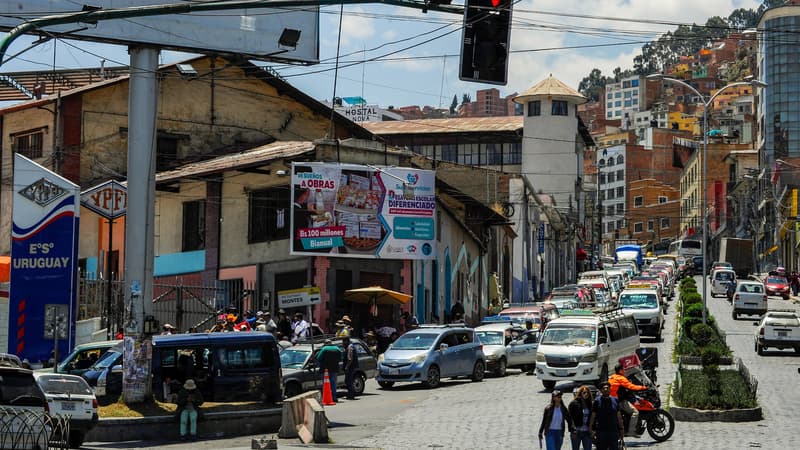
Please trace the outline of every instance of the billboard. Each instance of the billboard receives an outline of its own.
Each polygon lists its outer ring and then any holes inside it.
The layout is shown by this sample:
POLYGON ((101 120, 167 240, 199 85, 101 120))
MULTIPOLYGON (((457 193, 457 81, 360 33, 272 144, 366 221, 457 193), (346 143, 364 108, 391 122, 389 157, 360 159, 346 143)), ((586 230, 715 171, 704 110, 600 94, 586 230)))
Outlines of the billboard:
POLYGON ((47 361, 56 342, 59 356, 63 357, 73 348, 77 308, 77 265, 78 231, 80 206, 78 186, 19 154, 14 154, 14 185, 12 222, 11 287, 9 307, 9 351, 32 362, 47 361))
POLYGON ((381 167, 347 164, 309 162, 292 164, 292 214, 291 219, 292 241, 291 254, 363 258, 409 259, 433 259, 436 252, 435 216, 436 208, 434 171, 397 167, 381 167))
MULTIPOLYGON (((201 53, 213 52, 243 54, 255 59, 273 57, 306 63, 317 63, 319 59, 319 8, 311 6, 296 7, 256 8, 198 12, 107 20, 91 24, 80 24, 76 23, 46 27, 47 32, 62 37, 126 45, 151 45, 174 50, 201 53), (282 34, 285 29, 300 31, 299 40, 291 47, 278 45, 282 34)), ((181 3, 173 0, 94 0, 90 2, 78 2, 71 0, 0 0, 0 30, 7 31, 32 18, 80 11, 84 3, 104 9, 119 9, 181 3)))

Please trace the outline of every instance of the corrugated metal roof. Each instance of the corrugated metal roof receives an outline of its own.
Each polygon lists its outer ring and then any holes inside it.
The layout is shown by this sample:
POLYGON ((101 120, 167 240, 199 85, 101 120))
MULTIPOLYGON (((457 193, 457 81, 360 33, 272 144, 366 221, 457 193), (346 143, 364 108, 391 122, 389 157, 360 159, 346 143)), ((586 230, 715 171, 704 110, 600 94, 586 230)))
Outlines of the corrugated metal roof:
POLYGON ((270 144, 258 147, 239 153, 227 155, 204 161, 186 165, 174 170, 161 172, 156 175, 156 182, 159 183, 191 177, 262 165, 267 162, 278 159, 297 156, 315 150, 315 143, 308 141, 277 141, 270 144))
POLYGON ((502 116, 500 117, 481 117, 415 120, 373 122, 362 122, 362 126, 373 133, 381 135, 404 134, 421 134, 425 133, 432 134, 476 132, 504 132, 522 130, 523 126, 523 116, 502 116))

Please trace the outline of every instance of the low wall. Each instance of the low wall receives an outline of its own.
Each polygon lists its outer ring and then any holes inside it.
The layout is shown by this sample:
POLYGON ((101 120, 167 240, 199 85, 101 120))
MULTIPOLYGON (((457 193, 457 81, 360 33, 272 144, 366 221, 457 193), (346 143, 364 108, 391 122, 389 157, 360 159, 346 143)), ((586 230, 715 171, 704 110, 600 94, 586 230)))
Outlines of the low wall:
POLYGON ((673 406, 669 409, 675 421, 696 422, 743 422, 758 421, 762 420, 763 416, 761 407, 744 409, 724 410, 701 410, 693 408, 688 408, 673 406))
MULTIPOLYGON (((113 442, 141 440, 179 440, 179 424, 174 415, 140 418, 115 418, 101 419, 98 424, 86 437, 86 441, 103 442, 113 442)), ((215 438, 256 434, 277 433, 280 427, 282 410, 278 407, 260 410, 208 413, 203 414, 203 419, 198 422, 198 437, 203 438, 215 438)))

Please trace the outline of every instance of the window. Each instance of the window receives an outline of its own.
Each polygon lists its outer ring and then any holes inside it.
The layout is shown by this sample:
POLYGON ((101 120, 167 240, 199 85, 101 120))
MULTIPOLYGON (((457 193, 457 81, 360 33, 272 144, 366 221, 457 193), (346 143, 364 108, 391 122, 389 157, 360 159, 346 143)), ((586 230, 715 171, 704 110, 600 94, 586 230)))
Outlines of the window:
POLYGON ((614 106, 617 107, 621 107, 622 105, 622 101, 620 100, 618 100, 614 102, 614 106))
MULTIPOLYGON (((614 183, 615 181, 615 173, 613 172, 609 172, 607 176, 608 183, 614 183)), ((611 161, 609 161, 609 163, 610 165, 611 161)))
POLYGON ((601 167, 605 166, 605 161, 604 159, 601 159, 598 161, 598 165, 601 167))
POLYGON ((441 152, 441 161, 457 162, 458 151, 457 150, 457 144, 446 144, 442 145, 441 152))
POLYGON ((634 223, 634 232, 637 233, 641 233, 643 230, 643 223, 641 222, 638 222, 634 223))
POLYGON ((624 157, 622 155, 618 155, 617 158, 617 164, 623 164, 624 162, 624 157))
POLYGON ((667 197, 665 196, 658 196, 658 202, 659 204, 668 202, 667 201, 667 197))
POLYGON ((569 116, 568 106, 568 102, 561 100, 552 100, 551 114, 554 116, 569 116))
POLYGON ((604 190, 600 190, 600 199, 601 201, 605 200, 605 192, 604 190))
POLYGON ((488 143, 490 144, 486 144, 487 161, 486 162, 491 165, 499 165, 503 163, 503 159, 502 144, 488 143))
POLYGON ((182 252, 200 250, 205 248, 205 200, 183 202, 182 252))
POLYGON ((614 193, 614 189, 612 188, 607 191, 606 198, 609 199, 613 199, 615 198, 614 193))
POLYGON ((270 358, 268 349, 263 346, 236 346, 238 347, 222 348, 217 349, 217 355, 222 369, 243 369, 266 368, 272 366, 272 358, 270 358))
MULTIPOLYGON (((248 243, 254 243, 289 238, 290 210, 290 198, 288 186, 254 191, 249 194, 249 218, 248 243)), ((302 225, 297 225, 302 229, 302 225)))
POLYGON ((621 170, 617 170, 617 174, 616 176, 619 181, 623 181, 624 179, 624 169, 619 169, 621 170))
POLYGON ((17 153, 30 159, 42 158, 43 154, 44 129, 36 129, 38 130, 18 133, 11 136, 14 142, 15 147, 14 150, 17 153))
POLYGON ((623 198, 624 196, 624 187, 622 186, 616 188, 616 196, 619 198, 623 198))
POLYGON ((647 230, 650 231, 654 231, 654 219, 653 221, 652 219, 647 221, 647 230))
POLYGON ((661 218, 660 223, 660 227, 661 229, 665 229, 670 227, 670 218, 661 218))
POLYGON ((600 184, 606 184, 606 175, 605 173, 601 173, 600 176, 600 184))
POLYGON ((618 220, 616 225, 618 229, 621 229, 625 227, 625 223, 624 219, 622 220, 618 220))
POLYGON ((156 171, 162 171, 176 166, 178 157, 178 140, 176 137, 158 136, 156 144, 156 171))
POLYGON ((616 212, 619 216, 620 215, 624 214, 624 204, 622 203, 618 203, 616 206, 616 212))
POLYGON ((610 341, 619 341, 622 337, 620 326, 616 320, 608 322, 606 325, 608 330, 610 341))
POLYGON ((615 214, 615 207, 612 205, 607 207, 607 215, 611 216, 615 214))
POLYGON ((534 116, 540 116, 541 114, 541 101, 537 100, 536 101, 532 101, 528 102, 528 115, 529 117, 534 116))
POLYGON ((622 338, 626 338, 636 336, 638 333, 635 320, 632 316, 627 316, 620 319, 619 320, 621 334, 622 338))
POLYGON ((641 196, 635 196, 634 199, 634 207, 639 207, 643 206, 643 197, 641 196))

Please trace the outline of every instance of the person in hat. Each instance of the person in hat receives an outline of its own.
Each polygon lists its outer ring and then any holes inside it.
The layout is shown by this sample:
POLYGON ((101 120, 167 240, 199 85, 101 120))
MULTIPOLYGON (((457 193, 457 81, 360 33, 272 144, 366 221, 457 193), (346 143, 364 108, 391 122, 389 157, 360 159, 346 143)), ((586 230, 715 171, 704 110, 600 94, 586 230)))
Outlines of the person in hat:
POLYGON ((561 392, 553 389, 550 403, 545 407, 538 434, 540 442, 545 439, 547 450, 558 450, 562 448, 565 431, 569 429, 570 434, 575 433, 575 430, 572 418, 567 407, 563 404, 561 392))
POLYGON ((377 348, 378 342, 376 334, 372 331, 368 331, 364 336, 364 341, 367 345, 370 350, 373 354, 377 354, 377 348))
POLYGON ((322 387, 324 390, 324 376, 326 369, 329 377, 333 403, 337 402, 337 377, 342 359, 342 351, 338 345, 334 345, 331 339, 327 339, 318 353, 316 357, 320 370, 320 376, 323 382, 322 387))
POLYGON ((290 339, 292 332, 292 327, 285 310, 281 309, 278 312, 278 316, 277 331, 279 339, 290 339))
POLYGON ((167 323, 166 323, 162 326, 162 330, 161 335, 171 335, 175 333, 175 329, 171 324, 167 323))
MULTIPOLYGON (((245 314, 245 321, 247 322, 250 329, 255 329, 255 321, 256 323, 258 317, 256 313, 252 310, 248 310, 245 314)), ((258 314, 261 314, 260 310, 258 314)))
POLYGON ((188 439, 193 441, 197 439, 197 421, 200 407, 203 403, 203 398, 193 379, 187 379, 178 394, 177 403, 178 406, 176 412, 180 421, 180 437, 182 441, 188 439), (187 434, 187 424, 188 426, 188 437, 187 434))
POLYGON ((335 323, 337 330, 335 336, 338 338, 340 338, 351 335, 351 328, 342 320, 340 320, 335 323))
POLYGON ((358 354, 355 346, 347 336, 342 339, 342 345, 344 349, 344 357, 343 366, 345 374, 345 382, 347 389, 347 399, 355 399, 356 393, 354 387, 355 375, 359 365, 358 354))
POLYGON ((308 322, 304 320, 302 313, 298 312, 294 314, 294 321, 292 325, 292 342, 296 343, 301 340, 308 339, 310 336, 310 326, 308 322))

